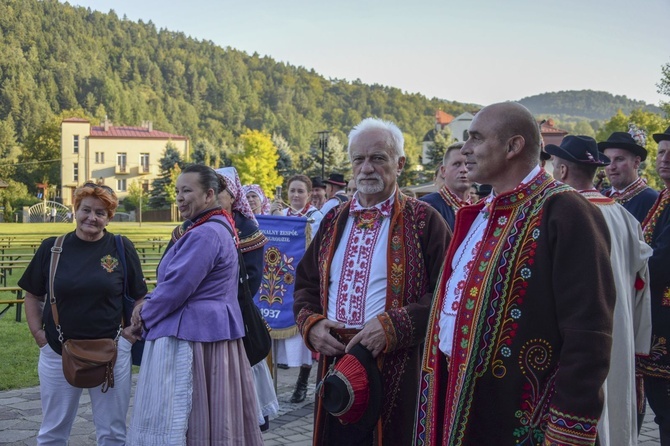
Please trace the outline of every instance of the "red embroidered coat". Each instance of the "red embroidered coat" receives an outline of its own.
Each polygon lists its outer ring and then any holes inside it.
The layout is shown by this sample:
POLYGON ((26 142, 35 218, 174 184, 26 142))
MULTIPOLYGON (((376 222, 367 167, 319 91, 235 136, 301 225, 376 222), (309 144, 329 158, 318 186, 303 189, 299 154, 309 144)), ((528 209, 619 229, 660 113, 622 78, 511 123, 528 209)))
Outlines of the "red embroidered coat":
POLYGON ((450 246, 431 311, 422 365, 415 445, 593 445, 596 437, 596 426, 602 410, 602 386, 608 372, 615 291, 610 262, 609 233, 601 212, 572 189, 556 181, 542 170, 529 184, 497 197, 490 205, 486 229, 470 275, 465 278, 464 291, 457 313, 450 365, 439 347, 439 318, 444 298, 444 285, 449 276, 454 253, 485 203, 461 208, 457 216, 453 242, 450 246))
MULTIPOLYGON (((387 348, 381 355, 383 363, 381 370, 385 393, 382 406, 381 423, 382 429, 381 438, 375 433, 375 445, 409 445, 412 440, 414 415, 416 407, 420 359, 428 317, 430 303, 451 234, 441 216, 427 204, 396 192, 392 211, 387 254, 387 270, 388 284, 386 298, 386 311, 378 316, 386 332, 387 348)), ((307 346, 312 348, 307 341, 309 331, 314 324, 325 317, 328 301, 329 266, 347 221, 351 202, 347 202, 329 212, 322 221, 320 228, 297 268, 294 296, 294 311, 297 323, 307 346)), ((325 415, 317 396, 315 407, 314 445, 322 445, 327 435, 325 415)), ((332 358, 320 355, 318 380, 322 379, 328 366, 332 363, 332 358)))

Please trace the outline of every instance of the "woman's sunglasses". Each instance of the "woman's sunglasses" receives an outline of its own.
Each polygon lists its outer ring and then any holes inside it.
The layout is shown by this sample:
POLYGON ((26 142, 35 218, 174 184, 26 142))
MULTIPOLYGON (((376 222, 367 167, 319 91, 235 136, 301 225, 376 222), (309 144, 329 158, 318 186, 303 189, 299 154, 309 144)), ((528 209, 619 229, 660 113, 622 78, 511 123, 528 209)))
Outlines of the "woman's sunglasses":
POLYGON ((91 182, 87 182, 81 187, 89 187, 94 189, 96 188, 100 188, 112 195, 116 195, 115 194, 112 188, 108 186, 104 185, 96 184, 91 182))

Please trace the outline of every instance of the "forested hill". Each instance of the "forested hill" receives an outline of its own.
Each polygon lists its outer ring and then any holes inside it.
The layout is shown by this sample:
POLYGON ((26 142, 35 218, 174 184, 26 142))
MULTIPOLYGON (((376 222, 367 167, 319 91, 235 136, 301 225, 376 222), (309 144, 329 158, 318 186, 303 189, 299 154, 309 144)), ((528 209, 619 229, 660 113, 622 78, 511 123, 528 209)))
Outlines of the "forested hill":
POLYGON ((189 136, 194 143, 205 139, 219 148, 234 143, 236 137, 246 129, 258 129, 282 135, 294 150, 305 150, 316 140, 316 132, 327 129, 342 137, 365 116, 376 116, 394 120, 403 131, 414 136, 418 142, 434 124, 434 112, 439 108, 454 115, 473 108, 459 103, 430 99, 418 94, 406 94, 396 88, 325 78, 314 71, 277 62, 271 58, 246 53, 188 37, 180 32, 159 29, 151 22, 134 22, 117 16, 114 12, 102 13, 52 0, 3 0, 0 4, 0 125, 12 124, 18 143, 24 142, 41 123, 65 110, 82 109, 84 115, 101 121, 106 114, 115 125, 138 125, 145 120, 153 120, 154 128, 189 136))
POLYGON ((579 91, 561 91, 541 94, 524 98, 519 101, 533 113, 537 115, 568 115, 600 120, 609 119, 620 109, 627 115, 634 109, 641 109, 655 113, 662 114, 662 110, 654 105, 647 104, 643 101, 634 100, 624 96, 611 94, 603 91, 583 90, 579 91))

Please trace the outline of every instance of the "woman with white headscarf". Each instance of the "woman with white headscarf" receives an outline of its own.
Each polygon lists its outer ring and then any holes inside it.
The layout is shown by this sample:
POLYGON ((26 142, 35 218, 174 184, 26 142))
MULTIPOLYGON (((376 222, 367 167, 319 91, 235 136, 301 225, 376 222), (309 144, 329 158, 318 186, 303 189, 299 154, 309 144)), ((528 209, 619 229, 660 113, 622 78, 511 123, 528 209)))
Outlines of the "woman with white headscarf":
MULTIPOLYGON (((263 247, 268 241, 264 234, 260 232, 259 227, 240 181, 237 171, 234 167, 217 168, 216 171, 226 183, 226 188, 218 196, 218 200, 222 207, 233 217, 240 242, 240 247, 248 276, 248 282, 251 294, 255 295, 260 285, 262 276, 264 251, 263 247)), ((277 415, 279 406, 269 369, 266 361, 262 361, 252 367, 261 415, 259 421, 262 430, 267 430, 269 426, 269 418, 277 415)))

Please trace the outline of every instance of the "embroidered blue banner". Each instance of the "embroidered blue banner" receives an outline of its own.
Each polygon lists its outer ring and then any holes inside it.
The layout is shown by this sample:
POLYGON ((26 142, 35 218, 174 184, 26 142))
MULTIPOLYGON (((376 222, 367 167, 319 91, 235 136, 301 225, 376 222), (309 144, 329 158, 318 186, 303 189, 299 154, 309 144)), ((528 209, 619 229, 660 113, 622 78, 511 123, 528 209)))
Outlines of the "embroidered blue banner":
POLYGON ((293 311, 293 294, 296 268, 298 263, 304 255, 307 244, 306 237, 307 218, 296 217, 272 216, 256 215, 260 230, 269 240, 265 247, 263 271, 261 285, 254 299, 262 314, 272 328, 273 338, 282 339, 289 337, 297 332, 293 311))

